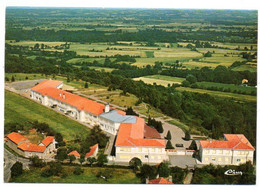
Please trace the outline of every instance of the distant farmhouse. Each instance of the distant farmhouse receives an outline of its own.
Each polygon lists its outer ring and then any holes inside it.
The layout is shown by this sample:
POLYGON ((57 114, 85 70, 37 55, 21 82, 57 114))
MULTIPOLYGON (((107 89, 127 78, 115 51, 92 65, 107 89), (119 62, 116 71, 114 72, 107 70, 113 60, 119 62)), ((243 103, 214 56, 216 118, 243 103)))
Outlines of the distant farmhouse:
POLYGON ((223 141, 211 140, 201 140, 199 141, 200 145, 199 151, 202 165, 203 164, 209 164, 211 163, 217 165, 237 165, 242 164, 250 160, 253 164, 253 157, 255 149, 254 148, 243 134, 224 134, 224 139, 223 141))
POLYGON ((20 134, 15 132, 13 132, 8 135, 7 134, 7 138, 6 145, 19 154, 27 158, 35 156, 37 156, 41 159, 52 159, 55 155, 55 151, 56 149, 55 144, 55 140, 53 136, 47 136, 42 142, 37 145, 38 144, 32 144, 27 138, 20 134))
POLYGON ((113 135, 118 135, 115 143, 116 153, 114 160, 120 162, 129 162, 132 158, 136 157, 140 158, 143 163, 158 163, 169 159, 165 150, 166 144, 165 139, 161 139, 160 134, 154 129, 146 125, 144 119, 136 116, 131 116, 122 111, 111 108, 109 105, 104 105, 88 99, 62 90, 63 82, 54 80, 46 80, 31 88, 31 98, 48 107, 50 107, 71 117, 90 126, 99 125, 102 130, 113 135))

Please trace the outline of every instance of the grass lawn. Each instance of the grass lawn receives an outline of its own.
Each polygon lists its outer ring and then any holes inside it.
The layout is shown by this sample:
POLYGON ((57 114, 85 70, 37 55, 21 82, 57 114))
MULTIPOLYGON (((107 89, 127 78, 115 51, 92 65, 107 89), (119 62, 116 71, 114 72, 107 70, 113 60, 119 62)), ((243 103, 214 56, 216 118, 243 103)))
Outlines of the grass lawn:
POLYGON ((88 68, 93 69, 94 69, 98 71, 111 72, 116 69, 112 68, 104 67, 99 67, 91 66, 88 68))
POLYGON ((34 102, 33 101, 8 91, 5 91, 5 123, 13 122, 17 122, 25 125, 26 126, 28 125, 28 121, 38 120, 40 122, 44 122, 49 124, 50 128, 54 129, 55 131, 59 132, 63 135, 64 139, 68 141, 73 139, 76 134, 82 134, 87 135, 89 132, 89 128, 58 113, 44 106, 34 102))
POLYGON ((68 175, 68 176, 64 178, 58 177, 60 176, 42 177, 41 174, 41 169, 37 168, 34 168, 28 171, 26 171, 20 176, 16 178, 11 180, 11 182, 24 183, 97 183, 124 184, 139 184, 141 183, 140 179, 136 177, 136 176, 131 169, 123 169, 115 168, 107 169, 109 168, 89 167, 81 167, 84 171, 84 173, 80 175, 75 175, 73 174, 74 168, 74 166, 63 166, 65 171, 68 175), (101 178, 96 177, 96 175, 99 171, 103 171, 105 170, 111 170, 112 173, 112 177, 107 181, 101 178))
POLYGON ((196 89, 185 87, 177 87, 176 89, 180 91, 187 91, 201 93, 206 93, 210 95, 217 96, 225 97, 228 98, 232 98, 243 101, 256 101, 256 96, 246 95, 232 93, 226 92, 215 91, 200 89, 196 89))
POLYGON ((5 77, 8 77, 11 82, 12 75, 13 77, 14 75, 15 81, 24 81, 27 75, 28 79, 28 80, 32 80, 45 79, 45 76, 40 74, 22 73, 5 73, 5 77))

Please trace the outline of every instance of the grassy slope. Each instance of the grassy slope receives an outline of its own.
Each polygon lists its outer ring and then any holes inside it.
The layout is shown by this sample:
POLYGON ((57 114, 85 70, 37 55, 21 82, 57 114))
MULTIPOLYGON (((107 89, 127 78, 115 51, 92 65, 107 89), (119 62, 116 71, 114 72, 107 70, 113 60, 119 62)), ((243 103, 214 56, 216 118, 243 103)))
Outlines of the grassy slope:
POLYGON ((80 124, 54 111, 34 102, 30 100, 5 90, 5 123, 12 122, 17 122, 22 124, 27 125, 27 121, 38 120, 39 122, 43 122, 48 123, 50 127, 56 131, 61 133, 65 140, 72 140, 76 134, 89 134, 89 129, 85 126, 80 124))
POLYGON ((105 180, 101 178, 97 178, 96 175, 100 170, 106 170, 106 168, 88 167, 83 167, 81 168, 85 171, 84 172, 83 174, 78 176, 73 174, 74 167, 72 166, 64 166, 65 171, 69 175, 65 178, 57 177, 57 176, 45 178, 40 175, 41 171, 41 169, 33 169, 29 171, 24 172, 22 175, 12 180, 11 182, 28 183, 116 183, 129 184, 127 183, 135 184, 140 183, 140 179, 138 179, 131 169, 122 169, 112 168, 111 170, 113 171, 112 178, 108 179, 108 181, 105 181, 105 180))
POLYGON ((201 93, 206 93, 210 95, 217 96, 225 97, 230 98, 232 98, 244 101, 256 101, 256 96, 246 95, 232 93, 224 92, 215 91, 200 89, 196 89, 185 87, 177 87, 176 89, 180 91, 187 91, 201 93))

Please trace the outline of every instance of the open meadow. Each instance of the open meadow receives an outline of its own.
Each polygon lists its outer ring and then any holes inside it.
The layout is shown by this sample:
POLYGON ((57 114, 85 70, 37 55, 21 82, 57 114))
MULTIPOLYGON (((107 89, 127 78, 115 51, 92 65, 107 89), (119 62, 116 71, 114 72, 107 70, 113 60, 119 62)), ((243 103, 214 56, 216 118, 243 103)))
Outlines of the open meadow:
POLYGON ((76 167, 72 166, 63 166, 63 169, 67 175, 65 178, 59 177, 61 176, 42 177, 41 174, 41 169, 39 168, 33 168, 29 171, 25 171, 21 176, 15 178, 10 182, 23 183, 77 183, 98 183, 121 184, 137 184, 141 183, 140 179, 136 177, 136 176, 132 170, 132 169, 111 168, 111 169, 107 168, 97 167, 81 167, 84 171, 82 175, 77 175, 73 174, 74 168, 76 167), (107 180, 104 179, 100 177, 97 177, 98 172, 103 172, 108 169, 111 173, 112 177, 107 180))

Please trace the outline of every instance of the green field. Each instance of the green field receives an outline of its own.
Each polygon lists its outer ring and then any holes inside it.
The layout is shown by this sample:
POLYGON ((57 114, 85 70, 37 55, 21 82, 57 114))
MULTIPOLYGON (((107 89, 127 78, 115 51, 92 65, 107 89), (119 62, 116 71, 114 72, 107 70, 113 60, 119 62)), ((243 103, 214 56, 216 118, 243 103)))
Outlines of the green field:
POLYGON ((248 87, 242 86, 231 84, 227 84, 211 82, 197 82, 196 84, 201 88, 213 87, 222 88, 225 90, 225 89, 229 89, 232 91, 230 92, 239 91, 244 92, 248 94, 252 94, 250 93, 255 92, 256 94, 257 89, 254 87, 248 87))
POLYGON ((39 168, 33 168, 30 170, 26 171, 20 176, 16 178, 11 180, 11 182, 22 183, 93 183, 98 184, 102 183, 107 184, 105 183, 114 184, 139 184, 141 183, 140 179, 136 177, 136 176, 131 169, 125 169, 111 168, 113 169, 94 167, 81 167, 84 171, 84 173, 80 175, 77 175, 73 174, 74 168, 76 167, 72 166, 63 166, 66 174, 68 174, 68 176, 64 178, 58 176, 44 177, 41 176, 41 169, 39 168), (105 170, 111 170, 112 174, 112 177, 107 181, 99 177, 96 177, 96 175, 99 171, 103 171, 105 170))
POLYGON ((44 106, 34 102, 33 101, 8 91, 5 91, 5 123, 13 122, 17 122, 22 124, 26 126, 28 125, 28 121, 37 120, 40 122, 44 122, 48 124, 51 128, 57 132, 60 132, 63 136, 65 140, 69 141, 73 139, 77 134, 88 135, 90 129, 83 125, 82 125, 77 122, 70 119, 65 116, 58 113, 44 106))
POLYGON ((5 73, 5 77, 8 77, 11 82, 12 75, 13 77, 14 75, 15 81, 24 81, 27 75, 28 79, 29 80, 35 80, 42 79, 46 79, 46 77, 45 76, 41 74, 37 74, 23 73, 5 73))
POLYGON ((195 89, 187 87, 177 87, 176 89, 180 91, 187 91, 201 93, 205 93, 213 96, 217 96, 229 98, 232 98, 243 101, 254 101, 254 103, 257 99, 256 96, 246 95, 232 93, 226 92, 215 91, 200 89, 195 89))

